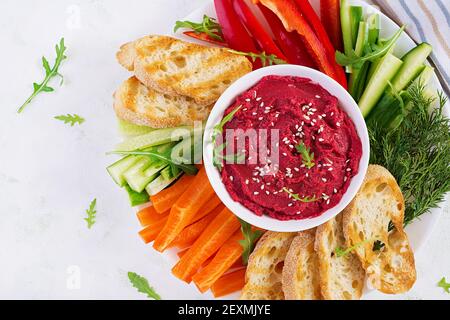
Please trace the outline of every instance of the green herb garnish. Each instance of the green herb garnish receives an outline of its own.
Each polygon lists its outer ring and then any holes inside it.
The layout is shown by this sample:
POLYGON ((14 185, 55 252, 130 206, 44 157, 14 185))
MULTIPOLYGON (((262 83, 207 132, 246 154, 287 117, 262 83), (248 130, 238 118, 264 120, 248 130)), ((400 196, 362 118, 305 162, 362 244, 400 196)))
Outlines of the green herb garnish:
POLYGON ((317 198, 314 194, 311 198, 310 196, 300 197, 299 194, 295 194, 290 191, 285 187, 282 190, 287 193, 294 199, 298 201, 300 201, 304 203, 309 203, 318 201, 322 199, 323 198, 317 198))
POLYGON ((153 159, 165 162, 179 168, 184 172, 189 175, 194 175, 199 171, 194 165, 181 163, 172 159, 171 154, 171 148, 166 152, 159 152, 151 150, 144 151, 140 150, 134 151, 116 151, 110 152, 110 154, 131 155, 140 155, 147 156, 153 159))
POLYGON ((238 219, 241 224, 241 230, 244 237, 244 239, 239 241, 239 242, 243 248, 242 261, 245 266, 246 264, 247 266, 249 257, 254 248, 256 241, 260 238, 264 231, 260 230, 256 229, 257 230, 252 230, 252 226, 250 224, 239 218, 238 219))
POLYGON ((139 292, 147 295, 147 297, 156 300, 161 300, 161 299, 160 295, 156 293, 154 289, 150 286, 146 278, 143 277, 133 272, 128 272, 128 277, 131 283, 138 291, 139 292))
POLYGON ((444 277, 439 281, 438 286, 439 287, 443 288, 445 292, 450 293, 450 283, 448 283, 446 282, 446 278, 444 277))
POLYGON ((47 84, 53 77, 57 76, 61 77, 61 84, 62 86, 63 78, 61 74, 60 74, 58 70, 62 61, 67 58, 64 53, 66 49, 64 42, 64 38, 61 38, 60 42, 56 46, 56 58, 53 67, 50 67, 48 60, 44 57, 42 57, 42 62, 45 72, 45 76, 44 80, 40 83, 33 83, 33 87, 34 91, 33 92, 18 110, 18 113, 21 113, 26 106, 31 102, 33 98, 37 96, 41 92, 52 92, 55 90, 47 84))
POLYGON ((204 15, 201 23, 197 23, 189 21, 176 21, 174 29, 174 33, 181 28, 186 28, 191 29, 197 34, 203 33, 207 34, 210 38, 218 40, 223 41, 222 33, 220 24, 215 19, 208 16, 204 15))
POLYGON ((295 146, 296 150, 302 155, 302 163, 309 169, 310 169, 315 166, 314 159, 314 153, 311 152, 310 148, 306 147, 306 146, 302 140, 298 145, 295 146))
POLYGON ((72 114, 66 114, 68 115, 63 115, 55 116, 54 118, 58 120, 62 121, 66 124, 68 124, 68 123, 72 126, 73 126, 78 123, 80 125, 86 120, 80 116, 76 114, 70 115, 72 114))
POLYGON ((245 52, 228 49, 227 51, 231 53, 248 57, 255 63, 256 59, 260 59, 263 67, 264 67, 268 65, 270 66, 275 64, 277 65, 282 64, 286 64, 288 63, 284 60, 279 58, 275 55, 273 54, 266 54, 264 51, 260 53, 245 52))
POLYGON ((351 253, 356 249, 361 246, 369 242, 369 240, 365 240, 367 241, 362 241, 352 246, 347 248, 337 247, 334 252, 335 253, 337 257, 342 257, 346 256, 351 253))
POLYGON ((371 150, 370 163, 381 165, 388 169, 396 179, 403 193, 405 201, 405 225, 438 205, 443 199, 445 194, 450 191, 450 140, 449 119, 442 113, 446 100, 441 94, 439 98, 439 108, 434 108, 435 98, 430 98, 425 94, 423 84, 414 84, 407 90, 408 102, 407 111, 399 125, 394 130, 388 130, 374 121, 368 123, 371 150))
MULTIPOLYGON (((217 145, 216 141, 217 137, 223 134, 223 129, 224 125, 233 119, 234 115, 243 107, 240 105, 234 109, 223 118, 221 122, 214 126, 212 135, 213 151, 213 164, 220 172, 222 169, 223 160, 227 158, 222 155, 223 150, 226 148, 226 143, 224 143, 217 145)), ((243 155, 238 155, 239 158, 243 155)))
POLYGON ((366 44, 371 47, 365 49, 366 54, 362 56, 358 56, 353 50, 349 56, 337 50, 335 56, 337 63, 343 66, 351 66, 358 69, 362 66, 364 62, 373 60, 383 56, 388 52, 397 41, 401 35, 405 28, 403 25, 390 39, 380 44, 366 44))
POLYGON ((96 221, 96 212, 97 214, 96 207, 96 199, 94 199, 90 204, 89 209, 86 210, 87 217, 83 219, 87 222, 87 226, 90 230, 96 221))

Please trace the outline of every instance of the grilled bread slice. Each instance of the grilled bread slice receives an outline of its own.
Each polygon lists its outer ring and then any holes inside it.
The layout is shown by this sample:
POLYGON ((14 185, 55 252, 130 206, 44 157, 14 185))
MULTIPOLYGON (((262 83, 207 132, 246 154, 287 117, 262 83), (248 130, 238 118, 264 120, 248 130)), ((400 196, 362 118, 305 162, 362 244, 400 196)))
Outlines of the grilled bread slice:
POLYGON ((316 229, 306 231, 299 232, 292 242, 286 257, 283 269, 282 278, 282 285, 284 294, 286 300, 321 300, 319 272, 318 267, 318 257, 314 249, 315 234, 316 229))
POLYGON ((193 99, 196 103, 206 106, 214 103, 230 84, 252 70, 252 66, 247 58, 231 53, 227 49, 208 47, 183 41, 167 36, 147 36, 133 42, 123 45, 117 55, 118 62, 127 69, 134 72, 135 75, 145 86, 166 94, 187 96, 193 99))
POLYGON ((323 299, 328 300, 353 300, 360 299, 364 287, 365 273, 357 256, 350 252, 344 256, 339 257, 336 253, 336 248, 345 248, 345 240, 342 228, 342 213, 335 217, 335 218, 320 226, 317 230, 315 242, 315 249, 318 255, 319 261, 320 286, 323 299))
POLYGON ((406 292, 412 287, 416 279, 416 274, 414 258, 407 236, 403 229, 404 213, 404 201, 402 193, 395 179, 386 168, 372 164, 368 169, 364 182, 356 197, 344 211, 343 222, 344 232, 348 246, 355 246, 355 251, 368 275, 369 284, 383 293, 394 294, 406 292))
POLYGON ((250 257, 246 272, 246 283, 242 291, 241 299, 246 300, 283 300, 284 296, 282 288, 282 272, 285 258, 291 243, 297 233, 288 233, 272 232, 268 231, 262 236, 250 257))
POLYGON ((137 78, 131 77, 123 83, 116 92, 114 96, 114 108, 118 117, 126 121, 139 125, 149 126, 155 128, 173 127, 183 125, 191 125, 195 121, 202 121, 207 118, 212 106, 203 107, 198 105, 191 99, 187 97, 175 95, 174 96, 160 93, 143 85, 137 78))

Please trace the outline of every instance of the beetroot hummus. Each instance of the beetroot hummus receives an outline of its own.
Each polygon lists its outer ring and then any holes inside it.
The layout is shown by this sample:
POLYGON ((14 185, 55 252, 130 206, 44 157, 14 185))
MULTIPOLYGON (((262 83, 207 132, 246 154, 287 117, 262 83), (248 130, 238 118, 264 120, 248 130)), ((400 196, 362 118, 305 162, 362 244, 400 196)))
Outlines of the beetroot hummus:
MULTIPOLYGON (((286 76, 265 76, 252 88, 240 95, 232 105, 226 110, 225 114, 236 111, 231 119, 223 125, 222 138, 225 145, 233 144, 235 153, 243 156, 239 163, 227 161, 223 163, 221 175, 224 184, 232 199, 240 203, 259 216, 265 214, 280 220, 304 219, 318 216, 338 204, 349 185, 351 178, 357 173, 362 153, 362 145, 352 121, 344 111, 339 107, 337 99, 319 85, 306 78, 286 76), (253 146, 245 135, 241 150, 235 150, 239 145, 238 140, 243 138, 235 132, 259 131, 267 132, 266 137, 267 150, 263 154, 259 152, 256 160, 253 146), (277 140, 273 138, 277 132, 277 140)), ((260 144, 261 135, 257 135, 260 144)))

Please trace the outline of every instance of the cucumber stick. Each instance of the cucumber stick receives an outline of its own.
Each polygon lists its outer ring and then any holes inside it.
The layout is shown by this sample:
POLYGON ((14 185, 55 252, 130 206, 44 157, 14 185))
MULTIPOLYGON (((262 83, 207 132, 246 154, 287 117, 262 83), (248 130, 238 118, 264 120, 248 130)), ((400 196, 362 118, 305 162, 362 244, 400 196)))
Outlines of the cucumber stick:
POLYGON ((359 106, 364 117, 368 116, 368 115, 372 109, 377 103, 383 94, 388 84, 396 74, 404 62, 390 53, 384 56, 378 64, 376 69, 373 75, 369 81, 359 102, 359 106))
POLYGON ((133 124, 119 118, 117 118, 118 122, 118 126, 119 132, 122 135, 127 137, 143 135, 155 130, 157 129, 145 126, 141 126, 133 124))
POLYGON ((427 43, 421 43, 406 54, 402 58, 403 64, 402 66, 391 82, 392 84, 392 88, 395 92, 399 92, 405 88, 421 73, 424 68, 424 63, 432 51, 432 46, 427 43))
POLYGON ((348 3, 348 0, 341 0, 340 14, 342 34, 343 35, 344 51, 347 56, 351 56, 353 49, 352 31, 351 20, 351 16, 350 7, 348 3))
POLYGON ((363 19, 363 8, 359 6, 351 6, 350 9, 350 24, 351 28, 352 48, 356 49, 356 45, 358 36, 358 32, 360 24, 360 23, 363 19))
POLYGON ((108 173, 109 173, 112 178, 120 187, 124 186, 126 182, 124 177, 123 174, 138 161, 139 157, 131 155, 123 158, 117 161, 108 167, 107 168, 108 173))
POLYGON ((130 203, 132 207, 146 203, 149 201, 149 196, 147 192, 145 191, 139 193, 134 191, 127 185, 125 185, 125 190, 127 191, 130 203))
MULTIPOLYGON (((356 101, 357 99, 358 101, 357 90, 360 87, 360 82, 365 82, 366 70, 368 68, 363 68, 366 63, 359 69, 353 68, 349 81, 349 91, 356 101)), ((355 49, 355 54, 358 56, 362 56, 364 53, 364 49, 368 41, 368 32, 367 23, 362 20, 359 24, 358 34, 355 49)))
POLYGON ((147 185, 145 189, 150 196, 156 195, 158 193, 167 187, 175 181, 178 177, 182 175, 182 172, 179 172, 177 175, 172 178, 168 180, 164 179, 165 178, 161 175, 160 175, 155 179, 147 185))
POLYGON ((186 127, 167 128, 155 130, 143 135, 131 138, 125 141, 118 145, 116 149, 122 151, 132 151, 143 148, 160 145, 175 141, 179 141, 188 135, 191 135, 193 131, 193 126, 184 126, 186 127))

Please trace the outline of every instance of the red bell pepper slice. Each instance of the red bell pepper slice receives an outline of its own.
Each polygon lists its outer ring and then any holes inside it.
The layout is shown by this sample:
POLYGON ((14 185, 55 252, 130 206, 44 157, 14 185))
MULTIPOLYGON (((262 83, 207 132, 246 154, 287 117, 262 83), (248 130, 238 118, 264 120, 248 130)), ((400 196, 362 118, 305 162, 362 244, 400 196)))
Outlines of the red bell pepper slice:
POLYGON ((208 34, 204 33, 197 33, 194 31, 186 31, 182 33, 192 38, 210 43, 216 45, 221 46, 225 46, 228 45, 224 42, 211 38, 208 34))
POLYGON ((317 68, 316 64, 315 64, 310 55, 309 55, 303 42, 299 35, 295 32, 288 32, 284 27, 282 23, 278 17, 271 11, 267 8, 260 4, 258 4, 259 9, 260 9, 267 21, 274 35, 276 40, 282 51, 285 55, 289 63, 306 66, 312 68, 317 68))
POLYGON ((335 60, 330 60, 327 50, 321 42, 312 28, 308 23, 302 14, 295 2, 291 0, 256 0, 256 2, 260 2, 272 11, 279 17, 287 31, 297 31, 304 41, 304 43, 312 57, 321 71, 337 81, 339 80, 335 66, 335 60))
POLYGON ((238 15, 242 23, 244 24, 256 41, 258 45, 261 50, 268 54, 273 54, 282 60, 287 61, 287 59, 280 49, 277 46, 271 37, 266 31, 255 16, 247 5, 243 0, 234 0, 233 4, 235 11, 238 15))
POLYGON ((321 21, 327 32, 334 47, 338 50, 342 52, 343 50, 343 44, 341 27, 340 16, 340 0, 321 0, 320 3, 321 21))
POLYGON ((325 48, 327 52, 328 58, 333 65, 336 70, 337 80, 343 86, 347 89, 347 82, 345 73, 343 68, 336 63, 335 56, 336 49, 331 42, 326 30, 321 22, 319 17, 316 13, 311 5, 308 0, 295 0, 295 2, 299 8, 301 13, 305 18, 308 22, 325 48))
MULTIPOLYGON (((225 40, 231 49, 244 52, 251 52, 256 53, 258 51, 251 37, 242 23, 241 23, 237 14, 234 10, 232 3, 228 0, 214 0, 215 8, 218 20, 225 40)), ((261 61, 258 58, 253 64, 254 69, 262 67, 261 61)))

